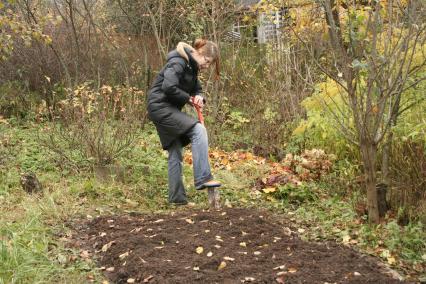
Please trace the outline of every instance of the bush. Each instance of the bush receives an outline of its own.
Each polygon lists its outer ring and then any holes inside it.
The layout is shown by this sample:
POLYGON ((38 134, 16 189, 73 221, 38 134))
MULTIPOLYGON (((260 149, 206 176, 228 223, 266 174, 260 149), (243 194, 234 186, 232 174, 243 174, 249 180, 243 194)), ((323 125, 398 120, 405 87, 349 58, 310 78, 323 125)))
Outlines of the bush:
POLYGON ((43 144, 59 155, 62 161, 78 168, 93 166, 104 166, 113 164, 120 157, 129 151, 140 133, 138 129, 145 124, 146 113, 144 103, 143 92, 135 88, 117 86, 113 87, 105 85, 98 89, 94 88, 87 82, 72 90, 68 88, 66 98, 58 103, 56 114, 53 125, 45 129, 48 137, 42 138, 43 144))
POLYGON ((0 116, 3 116, 7 118, 13 117, 21 118, 25 118, 37 103, 41 101, 39 97, 36 94, 28 92, 24 86, 16 81, 12 81, 0 85, 0 116))

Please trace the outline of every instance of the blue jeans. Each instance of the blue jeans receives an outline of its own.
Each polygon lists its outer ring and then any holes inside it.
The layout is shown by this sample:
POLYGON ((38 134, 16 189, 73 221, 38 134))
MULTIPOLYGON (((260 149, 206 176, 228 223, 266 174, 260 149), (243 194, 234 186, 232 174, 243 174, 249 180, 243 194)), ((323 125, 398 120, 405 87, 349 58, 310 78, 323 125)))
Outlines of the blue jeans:
MULTIPOLYGON (((202 124, 198 123, 186 133, 190 137, 192 149, 193 168, 194 178, 194 183, 196 188, 213 179, 208 158, 208 140, 206 128, 202 124)), ((183 148, 178 138, 169 148, 168 167, 169 202, 176 203, 185 202, 187 199, 185 190, 182 179, 183 157, 183 148)))

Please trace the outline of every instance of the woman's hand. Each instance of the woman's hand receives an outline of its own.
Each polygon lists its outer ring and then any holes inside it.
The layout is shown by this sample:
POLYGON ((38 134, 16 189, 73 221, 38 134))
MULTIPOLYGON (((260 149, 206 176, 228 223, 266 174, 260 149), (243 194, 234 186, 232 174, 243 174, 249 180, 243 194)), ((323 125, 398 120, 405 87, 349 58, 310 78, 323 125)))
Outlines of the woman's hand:
POLYGON ((198 95, 194 96, 196 97, 191 97, 191 100, 190 100, 193 106, 198 106, 201 110, 204 106, 204 98, 202 96, 198 95))

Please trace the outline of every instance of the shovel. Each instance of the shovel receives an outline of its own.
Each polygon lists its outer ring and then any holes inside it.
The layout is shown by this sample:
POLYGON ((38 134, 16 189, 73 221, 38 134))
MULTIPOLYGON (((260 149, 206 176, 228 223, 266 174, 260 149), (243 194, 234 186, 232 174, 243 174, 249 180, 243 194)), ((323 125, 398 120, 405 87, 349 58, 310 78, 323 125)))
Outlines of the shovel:
MULTIPOLYGON (((219 191, 215 188, 208 188, 208 199, 210 208, 220 209, 220 196, 219 191)), ((194 106, 196 110, 198 118, 201 124, 205 126, 204 122, 204 118, 202 114, 201 110, 199 106, 194 104, 194 106)))

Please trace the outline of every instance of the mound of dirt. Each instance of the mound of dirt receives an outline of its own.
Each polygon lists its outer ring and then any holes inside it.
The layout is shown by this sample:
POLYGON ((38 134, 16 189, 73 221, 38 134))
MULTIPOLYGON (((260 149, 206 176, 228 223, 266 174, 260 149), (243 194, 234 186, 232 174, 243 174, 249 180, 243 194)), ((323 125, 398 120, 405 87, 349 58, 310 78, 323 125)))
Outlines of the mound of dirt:
POLYGON ((74 236, 81 249, 87 250, 87 255, 93 255, 108 279, 115 283, 401 283, 385 272, 375 259, 358 253, 349 248, 332 243, 312 243, 303 241, 294 233, 293 229, 273 215, 266 212, 253 209, 229 209, 218 211, 185 210, 165 215, 132 215, 99 217, 80 226, 74 236))

